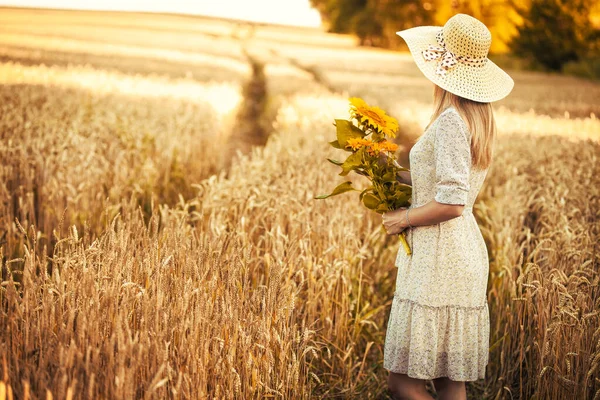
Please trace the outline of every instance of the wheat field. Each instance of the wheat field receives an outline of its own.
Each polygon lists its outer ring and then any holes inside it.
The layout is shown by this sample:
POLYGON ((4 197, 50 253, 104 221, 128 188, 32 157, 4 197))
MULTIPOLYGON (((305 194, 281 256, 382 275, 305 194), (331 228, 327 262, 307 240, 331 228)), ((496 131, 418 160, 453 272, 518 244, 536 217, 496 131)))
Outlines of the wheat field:
MULTIPOLYGON (((358 96, 383 108, 400 121, 398 161, 408 166, 408 151, 429 120, 433 88, 405 53, 357 47, 353 38, 312 29, 249 24, 190 16, 0 8, 0 252, 2 263, 0 294, 0 399, 74 399, 209 398, 228 399, 389 398, 383 365, 383 342, 396 279, 397 238, 385 235, 378 215, 368 211, 351 195, 315 201, 312 197, 332 190, 335 171, 325 161, 337 153, 330 145, 333 119, 347 117, 349 96, 358 96)), ((571 77, 509 70, 516 82, 513 94, 494 105, 499 132, 496 156, 474 210, 489 252, 490 359, 486 379, 467 384, 470 399, 600 399, 600 84, 571 77)), ((366 183, 349 175, 358 187, 366 183)))

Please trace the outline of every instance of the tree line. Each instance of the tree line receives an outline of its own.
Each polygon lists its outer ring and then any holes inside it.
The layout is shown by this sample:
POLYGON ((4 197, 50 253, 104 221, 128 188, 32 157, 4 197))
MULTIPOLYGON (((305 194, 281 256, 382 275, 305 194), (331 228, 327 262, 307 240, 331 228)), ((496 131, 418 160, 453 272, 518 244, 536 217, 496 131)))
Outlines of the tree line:
POLYGON ((457 13, 463 13, 471 15, 485 23, 492 33, 493 38, 490 53, 501 53, 510 52, 520 57, 528 59, 550 70, 558 71, 568 62, 586 59, 600 59, 600 2, 595 0, 414 0, 310 0, 312 6, 320 12, 323 21, 330 32, 355 34, 359 39, 361 45, 381 47, 395 49, 406 48, 405 43, 395 32, 421 25, 443 25, 448 18, 457 13))

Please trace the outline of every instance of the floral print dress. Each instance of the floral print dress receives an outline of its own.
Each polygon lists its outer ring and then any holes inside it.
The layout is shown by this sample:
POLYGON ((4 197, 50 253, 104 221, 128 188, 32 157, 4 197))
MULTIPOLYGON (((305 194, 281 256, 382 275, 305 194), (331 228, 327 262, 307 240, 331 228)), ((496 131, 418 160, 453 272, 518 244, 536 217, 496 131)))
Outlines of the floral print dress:
POLYGON ((412 250, 412 255, 407 255, 403 247, 399 247, 395 264, 398 268, 395 292, 387 328, 384 351, 384 368, 392 372, 406 374, 410 377, 424 379, 447 377, 456 381, 473 381, 484 377, 489 353, 489 313, 486 294, 489 266, 487 247, 471 210, 489 169, 479 170, 471 168, 471 135, 465 122, 453 106, 449 106, 430 125, 412 148, 409 155, 413 191, 410 208, 419 207, 434 199, 441 203, 466 205, 461 216, 436 224, 406 229, 408 243, 412 250))

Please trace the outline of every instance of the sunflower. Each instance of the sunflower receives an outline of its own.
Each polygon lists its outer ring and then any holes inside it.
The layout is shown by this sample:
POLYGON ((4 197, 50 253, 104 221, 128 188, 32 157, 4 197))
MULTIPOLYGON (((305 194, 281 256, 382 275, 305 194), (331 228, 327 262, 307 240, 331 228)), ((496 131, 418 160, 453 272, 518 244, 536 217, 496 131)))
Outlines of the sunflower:
POLYGON ((399 147, 398 144, 385 140, 383 141, 378 143, 380 149, 384 151, 392 152, 392 153, 396 151, 398 148, 399 147))
POLYGON ((378 107, 374 106, 369 106, 362 98, 353 97, 349 99, 351 105, 350 110, 351 116, 354 118, 360 119, 361 123, 371 126, 374 130, 381 132, 387 136, 394 138, 398 129, 398 121, 394 118, 386 114, 385 111, 378 107))
POLYGON ((370 145, 366 150, 369 155, 374 156, 378 155, 380 150, 379 147, 377 143, 373 143, 371 147, 370 145))
POLYGON ((363 144, 368 147, 366 150, 370 155, 375 156, 382 152, 394 152, 400 147, 396 144, 386 140, 379 142, 366 141, 363 139, 349 139, 349 146, 350 144, 350 140, 356 141, 356 143, 361 143, 359 148, 363 146, 362 142, 367 142, 363 144))
POLYGON ((364 146, 370 147, 371 146, 375 143, 371 141, 366 139, 360 138, 350 138, 352 139, 348 139, 346 146, 346 147, 350 147, 354 150, 357 150, 364 146))

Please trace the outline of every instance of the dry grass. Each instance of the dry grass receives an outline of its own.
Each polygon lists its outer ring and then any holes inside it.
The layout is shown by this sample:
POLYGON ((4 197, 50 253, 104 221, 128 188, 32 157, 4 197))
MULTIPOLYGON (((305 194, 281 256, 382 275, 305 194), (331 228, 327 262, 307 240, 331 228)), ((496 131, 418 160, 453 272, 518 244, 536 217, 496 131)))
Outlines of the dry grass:
MULTIPOLYGON (((0 291, 1 359, 0 399, 12 398, 120 398, 387 398, 382 344, 395 283, 397 239, 384 235, 376 215, 367 213, 351 195, 316 202, 312 196, 331 190, 333 173, 315 166, 337 152, 326 144, 332 134, 331 120, 347 116, 347 95, 359 95, 386 108, 402 122, 405 154, 428 120, 431 87, 399 55, 352 48, 346 38, 274 27, 258 28, 250 38, 247 26, 183 17, 140 16, 132 28, 121 14, 102 14, 3 10, 0 19, 11 17, 0 33, 0 106, 1 158, 0 213, 2 276, 0 291), (235 153, 244 120, 233 119, 240 108, 253 109, 242 87, 259 75, 268 90, 264 112, 272 132, 265 146, 235 153), (230 73, 206 70, 218 63, 230 73), (270 39, 276 31, 286 46, 270 39), (205 53, 189 47, 204 43, 205 53), (327 86, 340 89, 340 94, 329 93, 327 86), (144 60, 165 61, 148 66, 144 60)), ((600 170, 600 126, 595 99, 600 86, 569 78, 517 75, 519 87, 528 88, 496 108, 499 130, 497 156, 474 210, 490 254, 489 296, 492 344, 487 379, 467 386, 473 398, 516 399, 600 399, 600 170), (552 89, 568 88, 563 96, 552 89)))
POLYGON ((67 226, 76 222, 81 227, 86 218, 96 233, 100 232, 99 217, 105 207, 110 206, 116 213, 120 199, 134 196, 147 212, 152 203, 176 203, 182 195, 187 200, 195 194, 190 185, 217 172, 224 156, 220 151, 223 144, 229 141, 231 120, 241 100, 241 88, 232 84, 201 84, 191 80, 170 81, 165 79, 136 77, 96 70, 88 67, 31 67, 8 63, 0 65, 0 106, 2 110, 0 156, 3 162, 0 172, 0 205, 1 225, 7 232, 4 254, 11 257, 22 253, 20 236, 14 223, 15 217, 25 224, 34 223, 48 245, 52 243, 52 233, 66 209, 67 226))
MULTIPOLYGON (((27 252, 23 261, 16 260, 7 266, 24 271, 17 285, 9 278, 1 298, 5 306, 2 321, 10 333, 2 345, 12 370, 20 376, 26 376, 33 392, 50 386, 55 396, 64 397, 70 386, 80 397, 141 397, 144 392, 149 396, 250 398, 273 394, 279 397, 307 398, 321 380, 318 391, 355 395, 376 383, 369 366, 381 356, 381 323, 391 297, 393 249, 384 247, 380 226, 370 218, 366 219, 358 202, 313 202, 311 196, 329 186, 329 181, 309 164, 298 164, 299 157, 327 156, 322 147, 296 133, 323 127, 327 103, 310 97, 284 107, 277 124, 285 133, 232 165, 229 178, 215 177, 199 187, 199 197, 179 209, 155 208, 148 225, 134 203, 122 205, 120 216, 107 222, 106 233, 94 241, 88 233, 70 229, 68 237, 59 237, 52 260, 32 256, 42 252, 30 226, 23 229, 27 252), (370 305, 381 281, 388 281, 390 296, 383 304, 370 305), (301 126, 296 123, 299 108, 316 114, 312 123, 301 126), (272 173, 275 166, 281 167, 280 174, 272 173), (49 374, 32 373, 39 368, 49 374)), ((10 382, 19 393, 23 390, 19 382, 10 382)), ((336 104, 346 108, 341 98, 336 104)))
POLYGON ((583 399, 592 398, 600 386, 599 356, 600 352, 600 275, 599 271, 600 215, 599 169, 600 142, 587 140, 573 142, 558 136, 534 137, 507 135, 499 143, 499 157, 494 161, 495 167, 481 196, 481 207, 477 210, 490 253, 491 269, 488 298, 492 317, 492 345, 489 394, 506 398, 508 391, 515 398, 530 398, 583 399))
MULTIPOLYGON (((420 106, 429 108, 432 102, 433 84, 425 79, 415 64, 411 55, 407 53, 356 47, 326 46, 318 47, 307 44, 270 41, 263 39, 252 39, 255 45, 276 51, 281 56, 298 61, 302 65, 314 69, 335 88, 342 92, 359 93, 365 98, 371 97, 388 110, 401 103, 401 108, 420 106)), ((569 117, 589 118, 592 114, 600 118, 600 84, 572 77, 531 72, 509 71, 515 82, 515 87, 511 95, 495 103, 499 107, 503 107, 514 113, 526 113, 530 112, 557 117, 564 117, 566 110, 569 117)))

